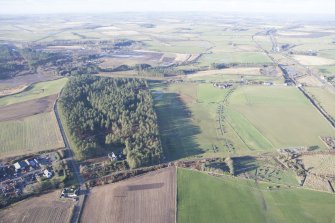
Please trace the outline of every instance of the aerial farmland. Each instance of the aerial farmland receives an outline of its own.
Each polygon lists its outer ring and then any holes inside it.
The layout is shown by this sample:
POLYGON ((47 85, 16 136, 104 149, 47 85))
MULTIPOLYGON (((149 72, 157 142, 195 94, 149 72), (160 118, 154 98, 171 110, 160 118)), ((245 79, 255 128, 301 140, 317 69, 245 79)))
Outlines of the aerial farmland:
POLYGON ((334 218, 335 190, 335 24, 332 18, 326 21, 270 16, 266 17, 216 13, 135 13, 83 14, 44 16, 9 17, 1 15, 0 28, 0 222, 146 222, 150 223, 239 222, 301 222, 332 223, 334 218))

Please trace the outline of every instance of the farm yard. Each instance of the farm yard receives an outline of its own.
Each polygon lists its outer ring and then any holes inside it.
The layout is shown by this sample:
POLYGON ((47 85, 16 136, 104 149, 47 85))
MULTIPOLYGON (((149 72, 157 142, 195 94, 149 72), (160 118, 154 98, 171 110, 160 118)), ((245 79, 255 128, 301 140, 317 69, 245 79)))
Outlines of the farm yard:
POLYGON ((50 193, 30 198, 8 207, 5 209, 0 210, 0 216, 1 222, 6 223, 17 223, 21 222, 30 223, 43 223, 47 222, 54 223, 59 223, 70 222, 72 214, 74 203, 72 200, 63 200, 59 199, 59 191, 55 191, 50 193))
POLYGON ((135 223, 139 222, 156 223, 167 223, 175 221, 176 208, 176 172, 174 167, 170 167, 117 183, 98 187, 92 189, 87 199, 81 218, 81 222, 116 222, 135 223))
POLYGON ((187 222, 191 222, 195 223, 200 222, 275 222, 331 222, 334 217, 334 213, 332 207, 335 201, 335 196, 331 194, 284 186, 279 186, 275 184, 256 183, 251 181, 227 177, 216 177, 195 171, 178 168, 178 210, 177 221, 181 223, 187 222))
POLYGON ((233 158, 235 171, 235 176, 252 180, 259 181, 289 185, 294 186, 298 186, 299 184, 295 172, 282 166, 273 156, 269 155, 261 155, 257 156, 247 156, 235 157, 233 158))
POLYGON ((56 118, 53 112, 46 113, 35 115, 18 120, 6 121, 0 122, 0 153, 1 157, 15 156, 20 155, 32 153, 41 151, 46 150, 56 149, 64 147, 64 143, 57 123, 56 118))

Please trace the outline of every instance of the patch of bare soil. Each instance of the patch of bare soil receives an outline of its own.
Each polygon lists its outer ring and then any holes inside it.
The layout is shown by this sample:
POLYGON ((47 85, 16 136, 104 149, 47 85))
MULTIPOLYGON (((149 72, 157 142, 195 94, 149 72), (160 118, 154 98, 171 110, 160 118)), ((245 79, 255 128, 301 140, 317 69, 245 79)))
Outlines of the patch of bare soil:
POLYGON ((21 86, 16 86, 18 87, 4 89, 0 91, 0 97, 10 95, 19 93, 25 90, 28 86, 26 85, 19 85, 21 86))
POLYGON ((41 98, 27 101, 14 104, 6 106, 0 107, 0 121, 5 121, 22 119, 26 117, 38 114, 52 111, 54 103, 57 98, 57 94, 53 95, 41 98))
POLYGON ((81 222, 86 223, 97 222, 101 223, 106 222, 139 223, 168 223, 175 222, 176 210, 176 171, 175 167, 170 167, 152 172, 120 182, 94 188, 88 196, 86 202, 82 215, 81 222))
POLYGON ((53 75, 46 72, 43 72, 43 74, 31 74, 19 76, 12 78, 4 80, 1 80, 0 85, 0 91, 10 88, 16 88, 22 85, 30 85, 34 83, 46 81, 53 80, 60 78, 59 76, 53 75))
POLYGON ((5 223, 43 223, 59 223, 70 222, 71 217, 74 203, 71 199, 63 200, 59 200, 59 190, 51 193, 46 194, 36 197, 30 198, 20 202, 0 211, 0 222, 5 223))

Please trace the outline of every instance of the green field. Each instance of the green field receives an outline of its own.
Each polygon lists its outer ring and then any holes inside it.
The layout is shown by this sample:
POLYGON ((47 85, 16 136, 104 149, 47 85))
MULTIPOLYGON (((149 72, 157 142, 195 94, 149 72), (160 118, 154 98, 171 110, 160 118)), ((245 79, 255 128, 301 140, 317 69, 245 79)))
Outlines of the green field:
POLYGON ((222 102, 230 90, 214 88, 210 83, 181 83, 183 84, 160 85, 152 87, 160 93, 154 95, 161 134, 162 144, 169 159, 174 159, 190 157, 195 155, 208 156, 217 156, 231 154, 255 154, 266 151, 274 151, 279 148, 302 146, 317 146, 326 148, 319 136, 335 136, 334 130, 303 95, 297 88, 276 86, 269 87, 263 86, 257 86, 239 87, 231 93, 226 102, 222 102), (223 116, 222 128, 225 132, 221 134, 219 115, 223 116), (229 142, 233 145, 234 150, 228 146, 229 142), (224 106, 222 112, 218 110, 220 106, 224 106))
POLYGON ((317 145, 323 148, 325 147, 319 136, 335 136, 335 131, 325 120, 296 87, 261 87, 246 87, 240 88, 233 93, 229 100, 229 120, 239 134, 247 143, 250 148, 255 149, 260 149, 265 150, 275 148, 295 146, 310 146, 317 145))
POLYGON ((36 83, 30 86, 24 91, 20 93, 0 98, 0 106, 4 106, 16 103, 39 98, 59 93, 66 83, 68 79, 66 78, 62 78, 56 80, 36 83))
POLYGON ((50 112, 36 115, 25 118, 22 120, 0 122, 0 153, 1 157, 21 155, 24 154, 53 149, 64 147, 63 141, 54 113, 50 112))
POLYGON ((335 66, 319 66, 315 67, 319 70, 319 72, 323 73, 326 77, 327 76, 335 74, 335 66))
POLYGON ((177 220, 180 223, 198 223, 208 222, 215 223, 254 222, 260 223, 264 222, 317 223, 329 223, 334 222, 335 216, 333 209, 335 202, 335 196, 331 194, 301 189, 282 187, 276 188, 271 184, 258 184, 252 181, 228 177, 217 178, 206 174, 190 170, 178 169, 177 205, 178 209, 177 220), (267 187, 272 185, 273 189, 269 190, 267 187))
POLYGON ((272 62, 268 56, 260 52, 222 52, 224 53, 219 53, 205 54, 200 58, 199 62, 199 66, 209 66, 213 63, 228 63, 226 64, 233 63, 264 64, 272 63, 272 62))
POLYGON ((323 88, 311 87, 307 87, 306 89, 313 97, 324 110, 331 116, 335 119, 335 94, 333 94, 327 90, 323 88))
POLYGON ((285 83, 284 82, 283 78, 279 76, 278 77, 268 76, 249 75, 245 75, 227 74, 223 74, 217 73, 219 74, 209 75, 200 76, 194 75, 188 75, 188 78, 192 80, 204 80, 208 82, 212 81, 216 82, 231 81, 229 82, 239 81, 241 80, 241 76, 243 76, 244 80, 253 81, 258 81, 271 82, 281 84, 285 83))
POLYGON ((224 126, 226 132, 223 136, 220 132, 218 118, 218 108, 222 103, 229 90, 222 90, 214 87, 210 84, 200 84, 189 83, 185 84, 173 84, 166 88, 162 85, 155 86, 154 89, 160 93, 153 93, 160 128, 162 144, 169 159, 178 159, 198 155, 215 156, 230 153, 235 153, 235 151, 229 151, 226 145, 226 140, 233 141, 235 147, 242 151, 249 151, 244 143, 229 125, 224 126), (216 151, 212 150, 214 146, 218 149, 216 151))
POLYGON ((204 41, 172 41, 162 42, 152 41, 152 40, 147 42, 148 46, 148 49, 151 50, 162 52, 184 53, 195 54, 199 54, 204 52, 211 46, 208 42, 204 41))

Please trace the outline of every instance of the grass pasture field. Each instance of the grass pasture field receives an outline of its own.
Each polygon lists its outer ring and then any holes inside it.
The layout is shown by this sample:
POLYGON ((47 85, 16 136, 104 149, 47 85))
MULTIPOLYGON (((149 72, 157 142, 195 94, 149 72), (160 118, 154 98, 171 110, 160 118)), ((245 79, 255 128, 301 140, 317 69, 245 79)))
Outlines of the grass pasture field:
POLYGON ((55 191, 50 193, 27 199, 23 201, 17 203, 7 208, 0 211, 0 218, 2 223, 12 223, 16 222, 33 223, 46 223, 44 222, 53 223, 59 223, 70 222, 74 205, 74 202, 70 199, 59 200, 59 191, 55 191))
POLYGON ((335 60, 326 58, 325 57, 313 56, 299 55, 295 55, 294 58, 296 60, 303 65, 312 66, 332 65, 334 65, 335 64, 335 60))
POLYGON ((317 66, 317 68, 319 71, 320 72, 326 76, 330 75, 335 74, 335 66, 317 66))
POLYGON ((13 104, 30 100, 40 98, 59 93, 66 83, 68 79, 66 78, 61 78, 59 79, 50 81, 42 82, 37 83, 30 86, 23 91, 17 94, 12 95, 3 97, 0 98, 0 106, 4 106, 13 104))
POLYGON ((230 64, 228 63, 257 64, 268 64, 272 63, 271 59, 268 56, 261 52, 214 52, 216 53, 208 54, 204 54, 199 60, 199 66, 209 66, 213 63, 223 63, 230 64))
POLYGON ((98 187, 92 189, 85 204, 80 222, 86 223, 87 222, 113 222, 136 223, 144 222, 149 223, 166 223, 175 222, 176 206, 176 171, 175 167, 167 167, 169 168, 162 169, 140 176, 116 183, 98 187))
POLYGON ((258 87, 245 87, 237 89, 232 95, 229 100, 228 118, 236 130, 251 148, 266 150, 273 148, 278 148, 296 146, 309 146, 316 145, 323 149, 325 146, 319 136, 335 136, 335 131, 302 94, 294 87, 266 87, 260 86, 258 87))
POLYGON ((1 157, 6 157, 20 155, 47 150, 55 149, 64 147, 64 143, 60 132, 56 118, 53 112, 48 112, 24 118, 21 120, 6 121, 0 122, 0 153, 1 157))
POLYGON ((183 169, 179 168, 177 172, 178 180, 178 198, 177 196, 178 210, 177 221, 181 223, 196 223, 209 222, 213 223, 220 222, 255 222, 259 223, 266 222, 283 222, 298 223, 302 222, 309 223, 329 223, 333 222, 335 215, 332 208, 335 201, 335 195, 303 189, 293 187, 289 188, 281 186, 276 189, 275 184, 259 183, 252 181, 228 177, 216 177, 195 171, 183 169), (267 188, 272 185, 272 189, 267 188))
POLYGON ((171 41, 167 40, 169 41, 159 41, 161 42, 153 41, 148 41, 147 44, 147 49, 152 50, 160 52, 181 53, 182 54, 199 54, 204 52, 211 47, 211 44, 206 41, 171 41))
POLYGON ((219 120, 220 112, 220 107, 230 90, 226 90, 215 88, 209 83, 198 84, 192 83, 185 83, 181 84, 176 84, 156 86, 155 91, 153 94, 155 102, 156 111, 161 135, 162 145, 168 160, 172 160, 194 156, 198 155, 207 156, 239 152, 245 152, 249 151, 246 144, 239 137, 231 126, 227 124, 223 120, 221 124, 219 120), (232 150, 229 145, 232 141, 237 150, 232 150), (220 129, 224 131, 223 135, 220 129))
MULTIPOLYGON (((155 108, 157 115, 161 138, 162 146, 167 160, 173 160, 190 156, 198 154, 202 152, 199 148, 197 144, 194 139, 199 132, 199 127, 193 124, 190 115, 190 110, 186 107, 179 94, 174 92, 170 92, 166 91, 159 86, 155 86, 153 93, 153 97, 155 104, 155 108)), ((190 97, 189 100, 193 100, 190 97)))
POLYGON ((246 75, 251 76, 256 75, 261 75, 260 70, 260 68, 256 67, 249 67, 245 68, 230 68, 218 70, 213 70, 199 71, 189 76, 190 77, 203 77, 215 75, 246 75))
POLYGON ((192 83, 188 82, 156 86, 153 93, 161 134, 162 144, 168 160, 180 159, 197 155, 206 156, 214 156, 232 154, 244 155, 250 153, 255 154, 266 151, 271 152, 278 148, 302 146, 318 146, 322 148, 327 148, 319 137, 326 136, 335 136, 335 131, 302 94, 296 87, 272 86, 255 86, 239 87, 234 90, 214 88, 210 83, 192 83), (228 98, 224 100, 228 93, 228 98))
POLYGON ((323 83, 317 78, 316 77, 309 75, 308 75, 298 78, 297 79, 298 82, 304 85, 309 86, 318 87, 322 87, 323 83))
POLYGON ((318 103, 327 113, 335 119, 335 95, 328 91, 327 89, 314 87, 308 87, 306 89, 318 103))

